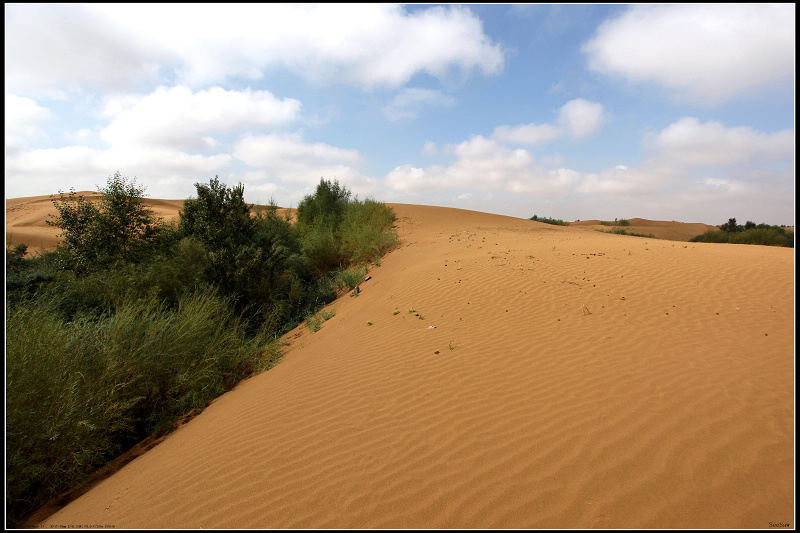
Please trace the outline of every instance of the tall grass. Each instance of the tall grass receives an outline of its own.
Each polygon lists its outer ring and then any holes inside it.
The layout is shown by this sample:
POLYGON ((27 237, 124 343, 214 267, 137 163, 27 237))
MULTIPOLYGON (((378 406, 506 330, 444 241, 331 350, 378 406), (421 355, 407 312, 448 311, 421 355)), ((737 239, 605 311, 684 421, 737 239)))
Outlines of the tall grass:
POLYGON ((353 200, 347 206, 339 229, 340 239, 340 248, 342 255, 349 264, 354 264, 370 262, 380 257, 398 245, 399 238, 393 226, 395 215, 392 209, 382 203, 369 199, 363 201, 353 200))
POLYGON ((73 488, 97 468, 148 435, 167 429, 178 417, 194 408, 201 408, 249 374, 272 365, 278 358, 276 346, 264 335, 248 340, 238 319, 232 315, 228 301, 208 291, 181 296, 176 310, 169 310, 156 299, 125 300, 110 314, 97 319, 86 315, 67 321, 62 318, 57 300, 41 298, 7 307, 6 403, 7 473, 7 523, 17 521, 61 492, 73 488))

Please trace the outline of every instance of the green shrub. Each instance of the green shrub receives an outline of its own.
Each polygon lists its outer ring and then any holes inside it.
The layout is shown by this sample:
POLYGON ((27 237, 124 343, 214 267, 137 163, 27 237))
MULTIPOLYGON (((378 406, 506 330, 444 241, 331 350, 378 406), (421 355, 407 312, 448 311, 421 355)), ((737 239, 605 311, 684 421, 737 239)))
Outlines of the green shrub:
POLYGON ((303 254, 315 279, 321 279, 325 273, 342 269, 350 265, 374 261, 398 245, 399 239, 393 227, 395 214, 389 207, 371 199, 363 201, 351 198, 351 193, 336 182, 321 180, 314 195, 305 197, 298 207, 295 229, 302 242, 303 254))
POLYGON ((339 232, 340 250, 340 256, 345 259, 348 264, 354 264, 373 261, 382 256, 399 244, 399 237, 393 227, 395 216, 394 212, 388 206, 370 199, 360 202, 356 200, 348 204, 345 210, 339 232))
POLYGON ((625 219, 619 219, 621 220, 609 221, 599 221, 600 226, 601 225, 608 226, 629 226, 630 224, 629 220, 625 219))
POLYGON ((753 228, 741 231, 731 235, 730 242, 734 244, 745 244, 775 246, 785 246, 788 240, 786 234, 782 229, 764 228, 753 228))
POLYGON ((628 232, 625 228, 615 228, 611 230, 603 230, 597 229, 596 231, 613 234, 625 235, 656 239, 657 237, 653 234, 641 234, 632 232, 628 232))
POLYGON ((65 198, 64 192, 59 192, 59 200, 51 198, 58 215, 51 215, 54 220, 46 220, 47 224, 61 229, 62 244, 66 252, 61 256, 63 269, 71 269, 81 274, 105 268, 117 262, 136 262, 151 254, 154 248, 161 244, 170 228, 155 216, 151 208, 144 204, 144 188, 117 172, 108 178, 106 187, 98 189, 101 195, 99 201, 93 202, 82 196, 77 196, 73 189, 65 198))
POLYGON ((691 238, 688 242, 696 242, 719 243, 725 243, 729 242, 729 235, 727 232, 719 230, 709 230, 704 233, 700 235, 691 238))
POLYGON ((761 245, 789 247, 794 247, 794 233, 782 227, 763 224, 758 224, 748 221, 745 226, 737 226, 735 218, 730 218, 728 222, 720 226, 721 230, 710 230, 700 235, 691 238, 689 242, 702 242, 761 245))
POLYGON ((298 205, 296 213, 296 227, 302 237, 312 227, 326 226, 335 232, 342 220, 346 208, 351 198, 351 192, 345 187, 340 185, 337 180, 332 181, 321 179, 316 189, 315 194, 307 196, 298 205))
POLYGON ((535 215, 528 220, 531 220, 541 222, 549 224, 554 225, 568 226, 570 224, 560 219, 556 219, 544 217, 539 217, 535 215))
POLYGON ((208 291, 182 297, 176 310, 168 310, 155 299, 128 300, 120 304, 114 313, 101 318, 81 317, 65 322, 52 299, 41 298, 7 308, 6 401, 7 475, 7 519, 17 521, 59 493, 75 486, 101 465, 143 437, 169 427, 182 414, 205 405, 247 375, 274 364, 277 354, 264 336, 246 340, 240 320, 233 316, 227 301, 208 291))

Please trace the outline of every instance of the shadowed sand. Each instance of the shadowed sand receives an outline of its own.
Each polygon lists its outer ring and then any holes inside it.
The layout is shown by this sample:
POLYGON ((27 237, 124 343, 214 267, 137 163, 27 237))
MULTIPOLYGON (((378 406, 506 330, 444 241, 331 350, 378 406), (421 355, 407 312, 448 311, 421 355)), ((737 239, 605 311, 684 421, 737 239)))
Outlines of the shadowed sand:
POLYGON ((138 528, 766 528, 779 521, 794 526, 794 253, 786 248, 677 242, 608 234, 456 209, 395 204, 402 245, 372 269, 357 298, 344 297, 329 305, 337 312, 316 334, 301 326, 288 334, 284 360, 274 369, 245 381, 145 453, 42 522, 42 526, 83 524, 138 528))

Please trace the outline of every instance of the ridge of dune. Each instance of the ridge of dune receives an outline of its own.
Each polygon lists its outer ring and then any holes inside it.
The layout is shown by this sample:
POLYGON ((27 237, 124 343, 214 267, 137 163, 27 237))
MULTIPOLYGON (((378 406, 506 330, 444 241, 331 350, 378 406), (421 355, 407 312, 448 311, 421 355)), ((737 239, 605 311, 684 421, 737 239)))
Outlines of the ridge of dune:
POLYGON ((395 209, 402 245, 382 259, 356 298, 345 296, 329 305, 337 311, 316 334, 301 326, 287 334, 284 361, 269 371, 244 381, 156 445, 37 526, 91 525, 142 528, 765 528, 774 523, 794 524, 794 260, 793 249, 678 242, 628 237, 452 208, 390 204, 395 209))

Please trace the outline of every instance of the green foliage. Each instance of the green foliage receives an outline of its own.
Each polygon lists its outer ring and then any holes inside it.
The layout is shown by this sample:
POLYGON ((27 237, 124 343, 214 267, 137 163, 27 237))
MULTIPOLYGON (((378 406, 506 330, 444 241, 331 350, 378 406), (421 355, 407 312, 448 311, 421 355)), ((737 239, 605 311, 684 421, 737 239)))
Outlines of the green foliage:
POLYGON ((254 222, 250 215, 250 208, 244 200, 244 187, 241 183, 231 189, 221 182, 217 176, 207 184, 195 183, 198 198, 191 200, 186 200, 179 214, 179 234, 184 237, 192 236, 200 240, 207 249, 211 251, 232 249, 239 245, 247 243, 254 232, 254 222))
MULTIPOLYGON (((789 240, 786 232, 781 228, 753 228, 732 234, 730 242, 734 244, 747 244, 773 246, 777 246, 781 247, 786 246, 789 240)), ((793 238, 791 244, 793 248, 793 238)))
POLYGON ((314 333, 320 330, 322 326, 322 323, 326 321, 335 316, 335 309, 331 309, 328 311, 323 311, 316 313, 307 313, 305 320, 306 327, 313 333, 314 333))
POLYGON ((394 212, 388 207, 371 199, 361 201, 352 198, 351 193, 337 182, 321 180, 314 195, 305 197, 298 207, 297 214, 296 230, 301 240, 303 253, 312 277, 321 279, 325 273, 342 269, 348 265, 373 262, 396 246, 399 240, 393 226, 395 218, 394 212))
POLYGON ((641 234, 632 232, 628 232, 625 228, 615 228, 611 230, 602 230, 598 229, 597 231, 613 234, 633 236, 649 238, 654 238, 652 239, 658 238, 652 234, 641 234))
POLYGON ((297 207, 297 228, 302 237, 311 228, 325 226, 336 232, 343 218, 345 209, 350 201, 351 193, 346 187, 340 185, 337 180, 332 181, 321 179, 314 195, 306 196, 297 207))
POLYGON ((612 223, 612 221, 599 221, 600 226, 601 225, 608 226, 630 226, 630 221, 626 219, 622 219, 618 220, 615 219, 612 223))
POLYGON ((553 225, 569 226, 569 223, 564 221, 560 219, 556 219, 544 217, 539 217, 535 215, 529 219, 531 220, 541 222, 553 225))
POLYGON ((115 312, 100 319, 81 317, 65 322, 54 299, 40 298, 27 304, 7 307, 6 401, 7 475, 7 516, 16 521, 62 491, 72 488, 98 467, 140 439, 170 426, 179 416, 194 408, 203 408, 212 399, 231 387, 238 379, 275 363, 276 354, 264 337, 246 339, 241 322, 232 313, 226 300, 208 291, 183 296, 173 311, 154 299, 127 300, 119 304, 115 312))
POLYGON ((399 239, 393 225, 395 218, 394 212, 387 206, 371 199, 367 199, 362 202, 355 200, 350 202, 345 209, 342 222, 339 229, 340 249, 340 254, 348 264, 367 262, 373 262, 398 245, 399 239))
POLYGON ((736 218, 730 218, 726 223, 720 226, 720 230, 727 233, 734 233, 742 230, 743 228, 737 224, 736 218))
POLYGON ((291 318, 293 310, 303 306, 300 302, 287 300, 286 295, 294 295, 298 300, 303 297, 292 289, 292 273, 302 275, 305 269, 300 258, 300 246, 288 221, 278 216, 275 205, 253 217, 244 199, 244 188, 242 184, 229 188, 214 177, 208 185, 196 183, 197 199, 186 201, 180 215, 178 230, 179 235, 197 240, 208 254, 203 276, 224 295, 235 297, 236 310, 249 316, 260 315, 283 327, 291 318))
POLYGON ((75 193, 74 189, 65 197, 64 192, 59 192, 59 199, 51 198, 58 214, 46 223, 61 229, 62 244, 66 252, 62 257, 62 268, 71 269, 80 274, 98 270, 117 262, 139 261, 167 238, 168 227, 156 219, 151 209, 144 204, 144 187, 137 186, 135 182, 117 172, 108 178, 106 187, 98 189, 101 194, 100 200, 95 203, 75 193))
POLYGON ((690 242, 698 242, 744 244, 789 247, 794 248, 794 232, 778 226, 772 226, 763 223, 758 225, 748 220, 744 226, 737 225, 735 218, 730 218, 725 224, 721 225, 719 230, 711 230, 690 239, 690 242))
POLYGON ((57 250, 29 257, 24 244, 6 252, 7 338, 7 515, 13 524, 58 493, 71 488, 98 467, 140 439, 168 427, 175 418, 205 404, 249 374, 274 364, 278 354, 274 340, 305 318, 313 328, 334 314, 316 311, 365 278, 369 265, 397 244, 393 211, 379 202, 354 200, 344 186, 322 180, 316 194, 303 200, 303 212, 295 228, 271 205, 253 216, 240 184, 230 189, 216 178, 205 184, 196 183, 197 198, 185 202, 177 225, 156 220, 141 201, 144 190, 116 173, 95 203, 73 193, 54 202, 60 214, 51 224, 63 229, 63 241, 57 250))

